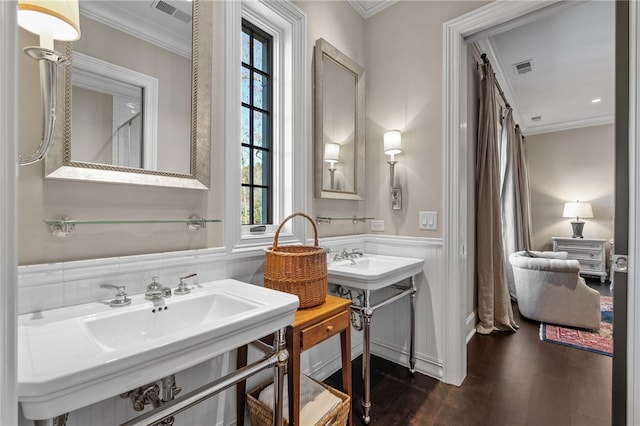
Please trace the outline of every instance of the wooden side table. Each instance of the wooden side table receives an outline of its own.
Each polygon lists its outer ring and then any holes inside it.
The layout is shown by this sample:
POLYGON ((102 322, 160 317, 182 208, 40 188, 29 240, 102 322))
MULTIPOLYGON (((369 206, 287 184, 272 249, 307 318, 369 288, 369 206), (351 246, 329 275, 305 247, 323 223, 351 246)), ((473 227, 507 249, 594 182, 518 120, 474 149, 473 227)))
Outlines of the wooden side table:
MULTIPOLYGON (((287 369, 289 409, 289 426, 299 426, 300 400, 300 353, 333 336, 340 333, 342 368, 342 391, 352 398, 351 369, 350 305, 352 300, 327 295, 324 303, 315 307, 298 310, 295 315, 294 323, 286 328, 286 347, 289 353, 287 369)), ((246 394, 246 382, 241 382, 236 386, 237 398, 237 425, 243 426, 246 394)), ((247 345, 239 348, 237 354, 237 368, 247 365, 247 345)), ((348 425, 352 426, 352 415, 350 409, 348 421, 348 425)))

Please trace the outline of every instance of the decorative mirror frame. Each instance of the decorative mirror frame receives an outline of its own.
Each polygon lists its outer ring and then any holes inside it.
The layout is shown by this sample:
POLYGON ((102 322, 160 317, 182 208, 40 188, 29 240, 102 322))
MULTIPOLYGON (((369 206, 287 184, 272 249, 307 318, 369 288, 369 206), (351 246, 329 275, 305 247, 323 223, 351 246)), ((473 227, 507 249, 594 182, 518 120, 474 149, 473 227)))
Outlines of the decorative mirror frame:
MULTIPOLYGON (((212 76, 212 49, 213 7, 212 2, 207 1, 193 0, 193 7, 191 124, 190 147, 190 174, 183 174, 164 171, 150 170, 76 161, 71 161, 71 93, 72 89, 71 70, 70 65, 58 76, 58 85, 64 87, 64 91, 58 91, 58 98, 55 116, 62 118, 63 123, 56 125, 54 139, 46 156, 44 175, 46 179, 60 179, 67 180, 118 183, 208 190, 210 185, 211 98, 212 94, 211 82, 212 76)), ((72 43, 65 43, 65 55, 73 60, 72 43)))
POLYGON ((324 198, 350 200, 363 200, 365 188, 364 182, 365 178, 365 72, 363 67, 337 49, 325 40, 321 38, 316 41, 314 52, 314 136, 315 174, 314 178, 315 188, 315 197, 324 198), (323 189, 324 146, 323 127, 323 104, 324 70, 323 57, 328 57, 351 72, 356 76, 355 125, 354 147, 355 151, 354 192, 348 192, 323 189))

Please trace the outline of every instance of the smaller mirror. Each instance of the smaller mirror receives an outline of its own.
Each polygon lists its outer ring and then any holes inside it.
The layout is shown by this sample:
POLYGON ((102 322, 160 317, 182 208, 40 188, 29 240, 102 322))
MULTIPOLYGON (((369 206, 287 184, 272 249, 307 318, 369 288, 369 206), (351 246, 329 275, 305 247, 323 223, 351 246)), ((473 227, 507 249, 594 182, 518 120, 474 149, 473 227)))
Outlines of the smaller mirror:
POLYGON ((365 81, 364 68, 323 39, 318 39, 315 46, 314 59, 314 74, 315 79, 314 100, 315 186, 316 197, 353 200, 364 200, 365 154, 364 123, 364 99, 365 81))

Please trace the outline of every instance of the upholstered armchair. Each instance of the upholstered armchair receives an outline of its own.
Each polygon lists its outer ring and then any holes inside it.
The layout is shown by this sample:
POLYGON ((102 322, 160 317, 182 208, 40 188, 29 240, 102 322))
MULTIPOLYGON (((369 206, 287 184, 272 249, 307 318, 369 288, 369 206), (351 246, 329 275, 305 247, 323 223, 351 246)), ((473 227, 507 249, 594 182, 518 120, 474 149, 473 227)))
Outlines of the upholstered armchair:
POLYGON ((566 252, 557 252, 521 251, 510 255, 509 260, 513 269, 513 273, 519 310, 522 316, 534 320, 568 326, 589 329, 598 329, 600 325, 600 297, 599 292, 588 287, 579 275, 579 262, 575 260, 568 260, 566 252))

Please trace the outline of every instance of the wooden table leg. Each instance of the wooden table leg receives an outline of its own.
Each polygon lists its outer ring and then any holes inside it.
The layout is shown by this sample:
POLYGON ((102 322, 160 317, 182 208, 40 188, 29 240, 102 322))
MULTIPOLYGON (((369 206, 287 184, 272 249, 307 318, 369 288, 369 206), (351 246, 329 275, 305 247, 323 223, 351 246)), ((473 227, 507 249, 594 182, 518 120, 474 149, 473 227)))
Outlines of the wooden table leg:
POLYGON ((286 345, 289 353, 288 364, 288 392, 289 414, 289 426, 298 426, 299 424, 300 403, 299 399, 300 391, 300 338, 298 333, 294 331, 292 327, 287 327, 286 334, 286 345))
MULTIPOLYGON (((245 417, 246 389, 246 382, 247 381, 243 380, 236 385, 236 406, 237 426, 243 426, 245 417)), ((247 360, 248 346, 244 345, 237 349, 237 362, 236 369, 237 369, 247 366, 247 360)))
MULTIPOLYGON (((350 325, 340 333, 342 368, 342 380, 343 392, 347 394, 352 399, 352 373, 351 369, 352 365, 351 360, 351 350, 350 325)), ((348 426, 353 426, 352 417, 352 410, 350 406, 348 420, 348 426)), ((351 403, 353 406, 353 402, 351 399, 351 403)))

